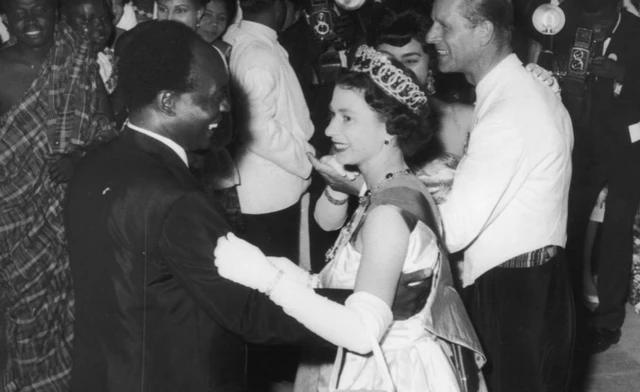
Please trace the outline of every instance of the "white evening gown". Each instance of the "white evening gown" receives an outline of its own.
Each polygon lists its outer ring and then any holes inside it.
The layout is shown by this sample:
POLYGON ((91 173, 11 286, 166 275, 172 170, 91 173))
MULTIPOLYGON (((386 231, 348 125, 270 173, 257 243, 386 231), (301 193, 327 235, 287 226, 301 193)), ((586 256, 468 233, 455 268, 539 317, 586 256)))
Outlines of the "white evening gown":
MULTIPOLYGON (((449 349, 438 343, 438 339, 424 328, 424 321, 434 296, 430 296, 425 307, 419 313, 404 321, 394 321, 380 343, 392 379, 398 392, 438 392, 461 391, 448 356, 444 351, 449 349)), ((428 226, 401 206, 416 200, 409 196, 404 200, 398 200, 396 195, 409 195, 414 192, 419 192, 413 186, 418 179, 412 176, 391 181, 403 191, 395 193, 396 197, 376 204, 391 204, 402 210, 411 231, 403 273, 408 273, 427 268, 434 269, 434 287, 440 268, 440 252, 436 236, 428 226)), ((389 385, 385 385, 383 377, 383 369, 378 369, 378 365, 373 355, 364 356, 345 350, 342 371, 339 376, 338 390, 374 390, 387 391, 391 390, 389 385)), ((350 240, 319 275, 323 287, 328 288, 353 289, 361 257, 350 240)), ((325 374, 318 386, 318 391, 334 390, 325 374)), ((437 208, 429 195, 426 204, 418 208, 429 208, 437 214, 437 208)))

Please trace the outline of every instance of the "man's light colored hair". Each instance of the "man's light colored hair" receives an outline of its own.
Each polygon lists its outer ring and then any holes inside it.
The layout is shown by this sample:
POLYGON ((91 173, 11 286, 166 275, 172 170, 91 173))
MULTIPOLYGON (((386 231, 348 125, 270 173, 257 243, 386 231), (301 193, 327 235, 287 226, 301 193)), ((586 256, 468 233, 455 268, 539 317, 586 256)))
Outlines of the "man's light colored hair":
POLYGON ((514 8, 511 0, 462 0, 460 7, 460 12, 469 22, 472 26, 476 26, 484 21, 488 21, 492 23, 494 27, 494 33, 500 45, 511 46, 511 38, 514 25, 514 8))

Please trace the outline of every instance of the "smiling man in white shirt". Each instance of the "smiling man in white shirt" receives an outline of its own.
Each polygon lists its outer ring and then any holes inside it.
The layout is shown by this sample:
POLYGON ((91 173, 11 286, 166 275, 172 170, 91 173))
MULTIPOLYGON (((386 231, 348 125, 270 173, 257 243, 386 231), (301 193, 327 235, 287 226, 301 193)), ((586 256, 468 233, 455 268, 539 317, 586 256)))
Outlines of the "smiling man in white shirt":
POLYGON ((312 167, 305 153, 315 151, 308 142, 314 130, 303 94, 295 73, 289 63, 287 53, 277 40, 277 33, 284 23, 286 8, 284 0, 249 0, 240 2, 244 19, 231 26, 223 39, 233 46, 230 61, 230 69, 233 85, 232 94, 239 141, 239 146, 236 156, 241 183, 238 187, 238 194, 247 229, 246 235, 249 241, 272 254, 297 260, 297 244, 300 209, 299 201, 309 184, 312 167))
MULTIPOLYGON (((245 231, 243 237, 269 255, 285 257, 295 261, 299 261, 299 245, 301 205, 300 201, 309 186, 312 167, 306 154, 315 150, 308 142, 313 134, 314 129, 301 87, 294 71, 288 61, 288 53, 278 42, 278 32, 283 28, 287 10, 285 0, 240 0, 242 20, 230 26, 223 39, 232 46, 229 66, 232 80, 232 96, 238 142, 238 148, 235 155, 240 177, 240 184, 237 188, 245 231)), ((250 387, 260 391, 266 388, 262 379, 267 376, 276 381, 293 377, 295 370, 295 360, 291 364, 289 374, 277 374, 278 370, 270 366, 275 362, 282 362, 282 353, 267 354, 264 361, 253 361, 255 350, 251 350, 249 357, 249 375, 250 387)))
POLYGON ((451 252, 463 251, 465 260, 463 276, 464 294, 468 309, 488 358, 485 374, 490 391, 561 391, 566 389, 572 352, 574 323, 571 291, 563 250, 566 240, 567 202, 571 170, 572 128, 569 116, 559 98, 527 72, 511 49, 510 42, 513 19, 511 0, 436 0, 432 14, 434 24, 427 36, 428 42, 434 44, 438 52, 440 70, 444 72, 462 72, 476 88, 474 123, 464 157, 458 168, 448 200, 440 206, 447 244, 451 252))

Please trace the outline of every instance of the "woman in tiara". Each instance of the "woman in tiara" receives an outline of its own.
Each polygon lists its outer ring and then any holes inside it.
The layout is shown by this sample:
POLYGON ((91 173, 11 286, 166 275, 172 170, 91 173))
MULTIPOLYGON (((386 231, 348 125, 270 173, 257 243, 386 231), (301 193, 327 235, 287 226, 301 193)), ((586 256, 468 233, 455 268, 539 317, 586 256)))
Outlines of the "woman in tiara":
MULTIPOLYGON (((426 43, 424 39, 433 22, 419 10, 405 10, 401 4, 398 9, 383 9, 381 19, 371 39, 376 50, 400 62, 415 74, 420 85, 429 96, 429 105, 437 118, 437 126, 433 131, 435 138, 429 149, 411 162, 420 178, 425 182, 437 204, 444 202, 450 190, 457 165, 463 156, 473 119, 473 86, 467 83, 461 74, 445 74, 437 72, 437 58, 434 47, 426 43)), ((346 172, 344 168, 336 162, 332 155, 327 155, 318 160, 312 159, 314 166, 323 176, 329 185, 328 194, 338 200, 346 199, 349 194, 357 194, 361 186, 361 178, 354 172, 346 172)), ((345 221, 344 213, 333 207, 323 195, 318 203, 315 216, 320 226, 326 230, 335 230, 345 221)), ((559 93, 558 83, 549 73, 535 64, 529 64, 526 68, 541 81, 559 93)))
POLYGON ((333 140, 337 160, 342 164, 357 166, 369 188, 361 197, 359 206, 327 255, 328 264, 319 275, 313 276, 284 258, 268 258, 257 248, 232 235, 220 238, 215 252, 217 265, 222 276, 265 293, 287 313, 322 337, 340 348, 328 385, 315 385, 313 390, 336 390, 458 391, 475 390, 483 382, 477 371, 483 360, 477 339, 458 295, 452 287, 452 276, 440 239, 442 230, 436 206, 426 187, 408 167, 406 161, 426 146, 431 136, 430 113, 425 93, 415 82, 413 73, 394 60, 390 60, 370 47, 362 46, 357 51, 353 66, 338 79, 330 106, 332 119, 325 133, 333 140), (400 275, 419 270, 431 270, 432 288, 425 306, 419 313, 404 321, 393 321, 390 309, 400 275), (315 294, 312 287, 347 288, 355 290, 344 305, 333 303, 315 294), (470 356, 471 360, 464 363, 471 371, 461 371, 463 359, 470 356))

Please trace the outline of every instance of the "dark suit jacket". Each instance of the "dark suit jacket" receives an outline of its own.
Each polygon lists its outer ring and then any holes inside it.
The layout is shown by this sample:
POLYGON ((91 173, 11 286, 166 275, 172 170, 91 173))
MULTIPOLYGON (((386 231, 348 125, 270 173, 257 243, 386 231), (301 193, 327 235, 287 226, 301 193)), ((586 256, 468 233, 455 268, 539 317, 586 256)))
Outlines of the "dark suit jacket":
MULTIPOLYGON (((620 147, 627 148, 631 147, 631 141, 627 127, 640 121, 640 51, 638 47, 640 43, 640 19, 627 11, 622 10, 620 23, 614 34, 610 36, 611 40, 604 57, 615 55, 618 62, 624 65, 626 69, 621 92, 619 96, 614 96, 614 80, 605 78, 590 78, 590 89, 584 93, 589 95, 590 105, 581 113, 572 113, 574 128, 584 120, 575 116, 584 117, 589 120, 589 126, 596 145, 603 142, 599 138, 608 137, 620 147)), ((555 38, 554 52, 563 58, 568 58, 570 50, 574 43, 577 27, 585 27, 585 23, 581 21, 581 10, 578 0, 564 1, 561 6, 565 13, 567 21, 565 25, 555 38)))
POLYGON ((260 293, 240 286, 220 277, 214 265, 213 253, 217 239, 229 230, 220 207, 203 192, 175 152, 156 140, 127 128, 120 137, 90 153, 79 165, 68 189, 65 217, 76 303, 75 341, 73 353, 72 392, 98 391, 125 392, 129 391, 170 392, 238 391, 244 389, 244 340, 256 343, 272 344, 293 343, 316 345, 319 340, 260 293))

